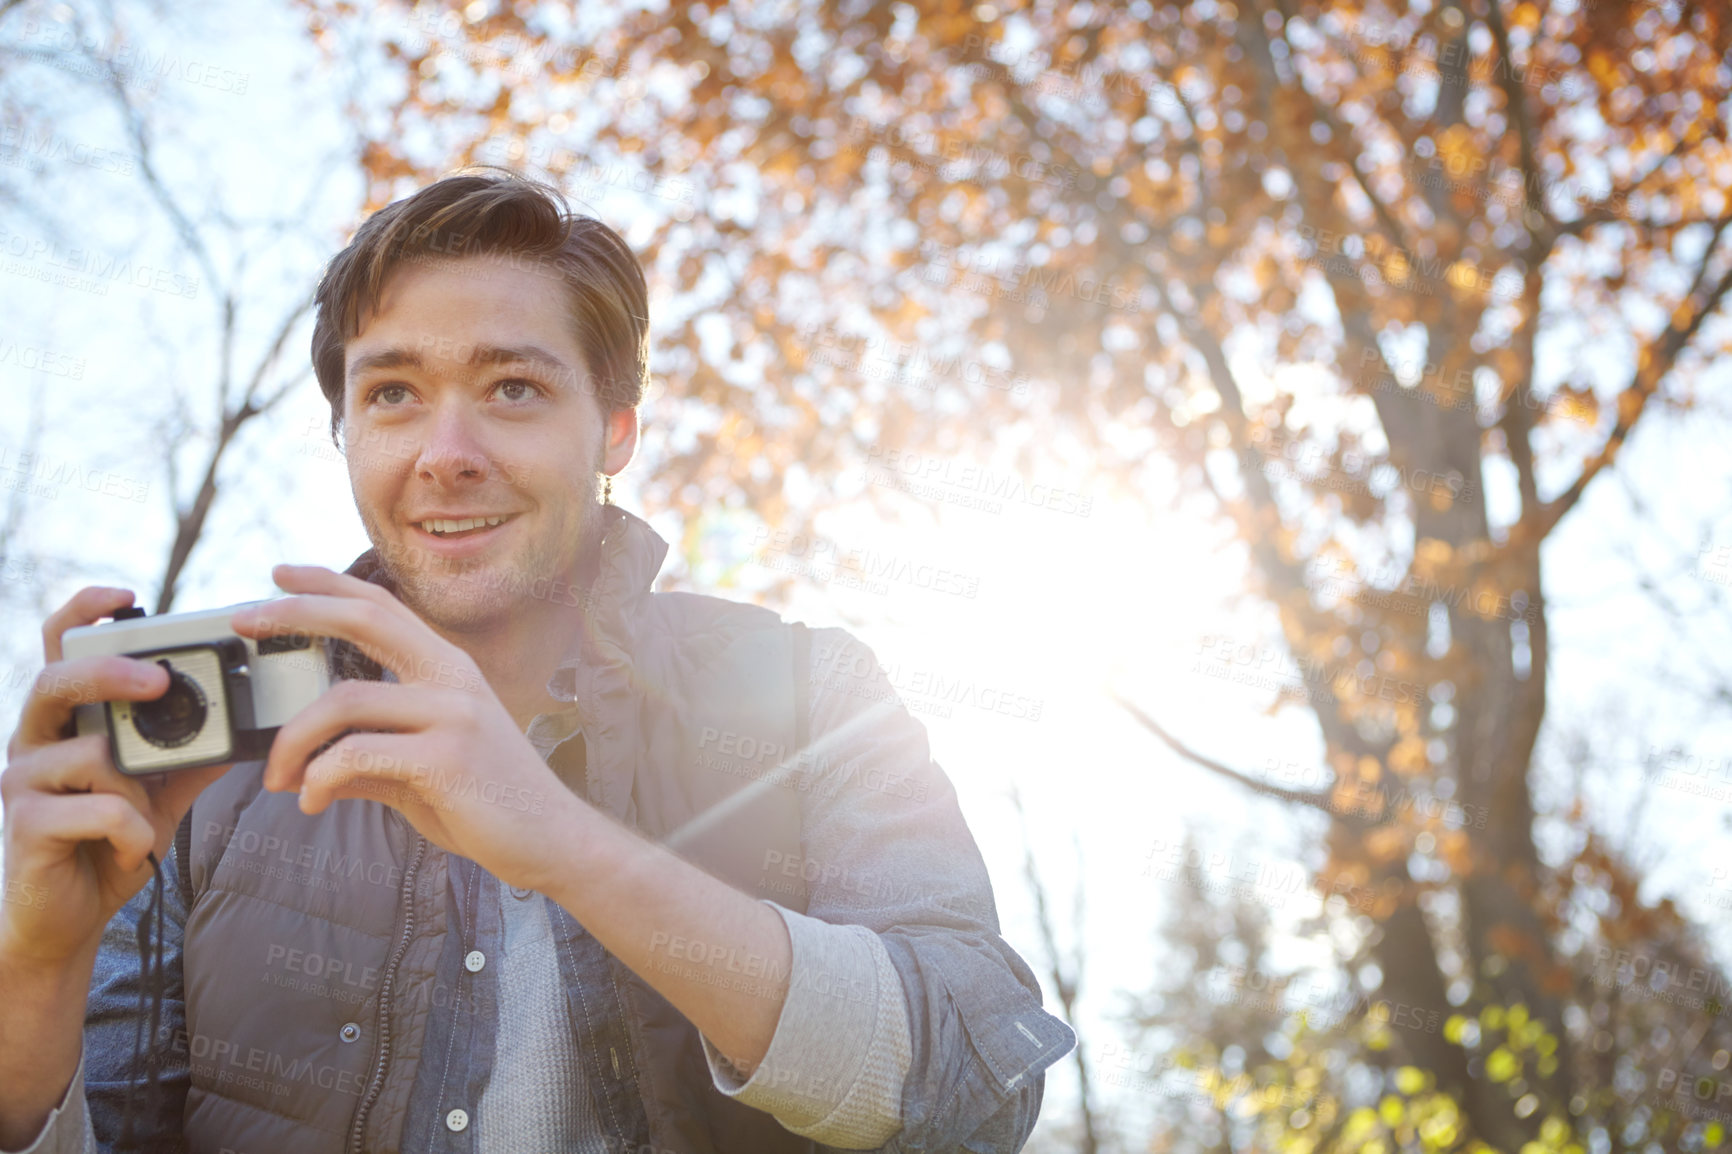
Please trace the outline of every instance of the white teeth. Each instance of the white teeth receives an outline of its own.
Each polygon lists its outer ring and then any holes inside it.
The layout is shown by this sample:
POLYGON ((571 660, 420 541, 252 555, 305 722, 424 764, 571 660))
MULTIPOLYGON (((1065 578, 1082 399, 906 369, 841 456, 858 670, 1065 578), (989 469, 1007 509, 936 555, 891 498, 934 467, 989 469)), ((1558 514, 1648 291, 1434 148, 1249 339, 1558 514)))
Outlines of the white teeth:
POLYGON ((491 527, 502 523, 509 518, 503 516, 496 517, 472 518, 455 520, 447 519, 433 519, 417 523, 425 530, 435 534, 446 534, 460 532, 483 526, 491 527))

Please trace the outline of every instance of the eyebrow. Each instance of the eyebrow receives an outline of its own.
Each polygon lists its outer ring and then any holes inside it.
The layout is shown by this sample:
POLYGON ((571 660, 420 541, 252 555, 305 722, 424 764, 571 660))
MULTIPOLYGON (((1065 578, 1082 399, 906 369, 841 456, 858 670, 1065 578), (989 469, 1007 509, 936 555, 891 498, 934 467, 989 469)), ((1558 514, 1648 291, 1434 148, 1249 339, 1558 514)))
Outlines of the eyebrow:
MULTIPOLYGON (((467 361, 470 366, 478 367, 514 363, 524 363, 540 365, 556 374, 568 374, 572 370, 557 355, 533 344, 512 346, 479 345, 475 347, 467 361)), ((369 354, 357 359, 347 372, 348 379, 353 380, 373 371, 409 368, 425 371, 426 366, 420 355, 412 349, 399 347, 369 354)))

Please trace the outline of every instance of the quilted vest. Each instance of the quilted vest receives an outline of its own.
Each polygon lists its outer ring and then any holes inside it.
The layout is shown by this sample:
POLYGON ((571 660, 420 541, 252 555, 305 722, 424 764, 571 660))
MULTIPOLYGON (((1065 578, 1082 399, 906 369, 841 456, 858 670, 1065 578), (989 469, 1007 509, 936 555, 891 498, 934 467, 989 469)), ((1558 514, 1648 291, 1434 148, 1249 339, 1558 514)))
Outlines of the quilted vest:
MULTIPOLYGON (((347 799, 312 817, 299 812, 295 795, 265 792, 258 761, 238 764, 199 796, 181 829, 178 858, 190 893, 184 951, 186 1030, 192 1073, 183 1126, 193 1152, 398 1151, 430 1021, 462 981, 448 970, 453 859, 382 801, 347 799)), ((586 595, 569 598, 583 623, 581 659, 562 666, 549 685, 578 708, 582 733, 559 746, 548 762, 568 787, 745 892, 803 912, 805 885, 776 866, 801 854, 800 795, 765 776, 805 747, 805 629, 759 607, 698 595, 649 591, 668 546, 643 521, 607 505, 604 533, 586 595)), ((624 1132, 646 1134, 657 1151, 810 1151, 814 1145, 713 1089, 695 1028, 644 980, 607 955, 622 1017, 611 1054, 616 1078, 590 1077, 600 1119, 638 1113, 624 1132)), ((349 571, 390 587, 368 552, 349 571)), ((574 1023, 582 1023, 585 1003, 569 988, 574 1023)))

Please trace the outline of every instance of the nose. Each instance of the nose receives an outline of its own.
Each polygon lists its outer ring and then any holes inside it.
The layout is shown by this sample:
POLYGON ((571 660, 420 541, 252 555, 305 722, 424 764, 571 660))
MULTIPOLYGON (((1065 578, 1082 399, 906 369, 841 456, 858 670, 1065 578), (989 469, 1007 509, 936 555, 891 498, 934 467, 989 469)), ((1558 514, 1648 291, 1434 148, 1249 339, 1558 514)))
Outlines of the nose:
POLYGON ((444 486, 485 480, 489 472, 489 458, 476 436, 474 416, 460 400, 446 398, 436 405, 415 461, 417 476, 421 480, 444 486))

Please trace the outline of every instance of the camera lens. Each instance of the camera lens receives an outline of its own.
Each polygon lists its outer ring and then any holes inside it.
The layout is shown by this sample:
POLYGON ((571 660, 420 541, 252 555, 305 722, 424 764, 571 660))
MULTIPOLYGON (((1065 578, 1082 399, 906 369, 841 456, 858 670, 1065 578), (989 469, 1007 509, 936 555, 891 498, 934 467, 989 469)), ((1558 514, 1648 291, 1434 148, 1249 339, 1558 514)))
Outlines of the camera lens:
POLYGON ((135 703, 131 711, 133 723, 140 736, 152 744, 162 748, 175 748, 195 738, 204 728, 208 713, 207 698, 196 681, 173 668, 165 657, 157 662, 169 673, 170 683, 167 691, 157 699, 135 703))

